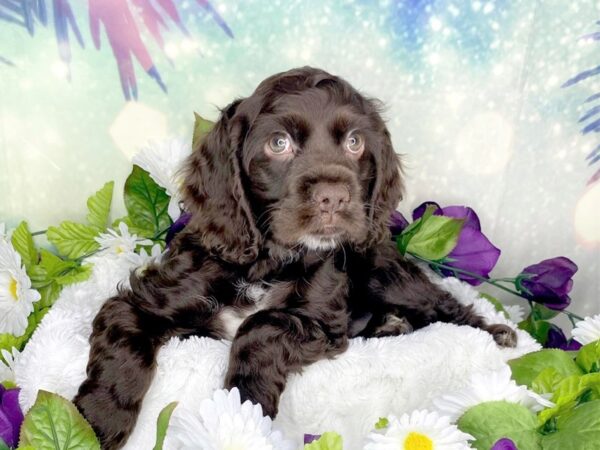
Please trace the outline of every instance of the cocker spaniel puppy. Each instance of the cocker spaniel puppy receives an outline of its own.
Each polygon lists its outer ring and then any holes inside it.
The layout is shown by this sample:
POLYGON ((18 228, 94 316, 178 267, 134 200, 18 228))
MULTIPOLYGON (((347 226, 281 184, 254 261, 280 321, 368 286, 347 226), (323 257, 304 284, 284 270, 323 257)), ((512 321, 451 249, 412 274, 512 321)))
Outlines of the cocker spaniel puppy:
POLYGON ((261 403, 265 414, 275 416, 287 376, 320 359, 331 358, 347 349, 349 337, 395 335, 439 321, 478 327, 488 331, 500 345, 515 346, 517 336, 509 326, 486 324, 483 319, 435 285, 414 265, 399 254, 389 235, 388 220, 401 198, 403 188, 398 159, 376 102, 364 97, 342 79, 318 69, 304 67, 275 75, 262 82, 250 97, 235 101, 224 109, 217 123, 186 162, 184 192, 186 209, 193 214, 190 222, 172 243, 161 263, 131 277, 131 288, 106 301, 94 321, 87 375, 74 401, 96 431, 105 449, 121 448, 133 428, 145 394, 152 380, 158 348, 172 337, 207 336, 233 340, 225 387, 238 387, 243 399, 261 403))

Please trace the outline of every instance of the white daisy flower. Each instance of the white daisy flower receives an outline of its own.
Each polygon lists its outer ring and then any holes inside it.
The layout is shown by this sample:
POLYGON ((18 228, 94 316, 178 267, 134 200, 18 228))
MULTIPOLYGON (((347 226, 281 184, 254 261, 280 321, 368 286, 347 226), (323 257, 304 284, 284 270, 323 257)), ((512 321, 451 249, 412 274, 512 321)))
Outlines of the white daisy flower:
POLYGON ((595 341, 600 340, 600 313, 598 315, 587 317, 582 321, 577 322, 575 326, 572 331, 572 335, 574 339, 583 345, 585 345, 595 341))
POLYGON ((210 450, 222 450, 226 449, 245 450, 295 450, 295 446, 292 442, 285 440, 280 432, 272 430, 272 422, 270 418, 263 416, 261 405, 253 405, 250 401, 241 402, 238 389, 234 388, 230 391, 220 390, 215 392, 212 399, 204 399, 197 411, 179 407, 175 410, 171 419, 167 433, 167 449, 210 450))
POLYGON ((128 227, 125 222, 119 222, 119 233, 112 229, 107 230, 107 233, 101 233, 94 240, 99 243, 104 254, 108 253, 118 256, 124 254, 127 256, 131 253, 133 253, 138 245, 146 246, 154 244, 151 240, 139 238, 136 234, 130 234, 128 227))
POLYGON ((31 289, 31 281, 27 275, 25 270, 21 264, 21 257, 14 249, 10 243, 0 240, 0 333, 9 333, 20 337, 25 331, 28 325, 27 318, 33 310, 33 303, 38 301, 41 297, 38 291, 31 289))
POLYGON ((0 350, 0 352, 5 362, 0 359, 0 382, 10 381, 15 382, 14 366, 20 355, 20 353, 17 349, 13 347, 11 352, 4 349, 0 350))
POLYGON ((168 213, 174 221, 180 216, 180 210, 179 205, 181 201, 180 189, 183 182, 183 178, 180 171, 185 160, 191 153, 191 145, 187 142, 180 139, 174 138, 157 142, 153 141, 143 148, 133 157, 132 162, 137 165, 148 171, 151 177, 157 184, 166 189, 167 194, 171 197, 168 209, 168 213))
POLYGON ((509 317, 507 318, 514 323, 518 323, 524 320, 525 316, 525 309, 520 305, 511 305, 507 306, 504 306, 504 308, 509 317))
POLYGON ((524 386, 517 385, 515 381, 511 379, 511 369, 506 365, 501 370, 480 372, 473 374, 468 385, 462 389, 434 400, 434 404, 438 410, 447 415, 454 421, 458 420, 469 408, 484 402, 493 401, 505 401, 520 404, 535 412, 539 411, 545 408, 554 406, 554 404, 536 393, 529 390, 524 386))
POLYGON ((139 275, 143 274, 151 263, 160 263, 164 254, 159 244, 155 244, 151 249, 150 254, 145 250, 147 249, 142 248, 139 253, 129 253, 125 256, 131 263, 133 267, 136 267, 136 273, 139 275))
POLYGON ((440 415, 436 412, 430 412, 426 410, 416 410, 409 414, 405 413, 399 419, 393 416, 389 416, 389 424, 385 429, 372 432, 368 436, 364 450, 463 450, 471 448, 468 441, 475 439, 471 435, 461 432, 451 421, 449 417, 440 415))

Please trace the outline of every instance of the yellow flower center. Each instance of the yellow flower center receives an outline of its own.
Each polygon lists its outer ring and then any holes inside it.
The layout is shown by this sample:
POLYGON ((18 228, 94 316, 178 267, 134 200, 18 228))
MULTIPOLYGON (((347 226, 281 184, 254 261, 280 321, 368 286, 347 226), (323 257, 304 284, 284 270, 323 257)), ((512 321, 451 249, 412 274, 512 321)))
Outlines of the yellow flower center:
POLYGON ((116 254, 121 254, 125 251, 123 246, 122 245, 118 245, 120 246, 117 246, 116 250, 116 254))
POLYGON ((19 300, 18 299, 17 293, 18 283, 16 279, 11 277, 8 287, 9 292, 15 301, 19 300))
POLYGON ((433 450, 433 443, 431 439, 425 435, 415 432, 410 432, 406 438, 404 442, 403 450, 433 450))

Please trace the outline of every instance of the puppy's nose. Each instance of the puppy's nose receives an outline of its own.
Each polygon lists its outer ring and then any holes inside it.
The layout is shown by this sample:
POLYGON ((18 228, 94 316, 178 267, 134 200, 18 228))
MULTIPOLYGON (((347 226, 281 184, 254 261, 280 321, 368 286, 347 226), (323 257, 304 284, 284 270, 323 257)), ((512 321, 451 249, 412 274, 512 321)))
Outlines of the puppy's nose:
POLYGON ((314 188, 313 195, 314 201, 318 204, 319 210, 323 213, 332 214, 339 211, 343 211, 347 206, 350 200, 350 194, 348 189, 345 185, 337 183, 334 184, 330 183, 320 183, 314 188))

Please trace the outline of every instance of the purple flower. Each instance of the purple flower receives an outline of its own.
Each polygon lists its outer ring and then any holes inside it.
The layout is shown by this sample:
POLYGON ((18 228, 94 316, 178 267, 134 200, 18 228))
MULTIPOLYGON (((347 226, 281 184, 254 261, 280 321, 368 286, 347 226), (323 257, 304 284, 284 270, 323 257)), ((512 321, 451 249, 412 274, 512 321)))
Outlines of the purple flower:
POLYGON ((570 304, 571 300, 568 294, 571 291, 573 284, 572 276, 577 272, 578 268, 574 262, 565 257, 555 257, 527 267, 517 276, 516 286, 519 291, 523 293, 526 298, 544 305, 548 308, 556 310, 563 310, 570 304))
POLYGON ((518 448, 511 439, 506 438, 502 438, 496 442, 490 450, 518 450, 518 448))
POLYGON ((304 434, 304 444, 308 444, 319 439, 321 436, 322 435, 304 434))
POLYGON ((409 224, 407 220, 403 215, 403 214, 398 211, 394 211, 391 216, 390 221, 390 226, 389 226, 392 236, 399 235, 409 224))
POLYGON ((582 345, 574 339, 567 339, 564 333, 557 325, 551 324, 548 333, 546 342, 544 346, 546 348, 554 348, 563 350, 568 351, 575 351, 580 349, 582 345))
POLYGON ((184 212, 170 227, 167 234, 165 239, 167 246, 175 236, 178 233, 185 228, 185 227, 189 222, 191 218, 191 213, 184 212))
MULTIPOLYGON (((463 206, 452 206, 441 208, 436 202, 425 202, 413 211, 413 219, 416 220, 422 216, 427 206, 431 205, 435 207, 434 215, 440 215, 464 220, 464 224, 458 239, 456 247, 441 262, 449 266, 472 273, 482 278, 488 278, 489 274, 496 264, 500 255, 501 251, 493 245, 481 231, 480 221, 473 209, 463 206)), ((481 280, 470 275, 445 269, 441 269, 442 274, 446 276, 456 276, 462 280, 474 286, 481 284, 481 280)))
POLYGON ((18 402, 19 388, 6 389, 0 384, 0 438, 5 442, 8 447, 16 447, 18 443, 20 427, 23 421, 23 416, 18 402))

